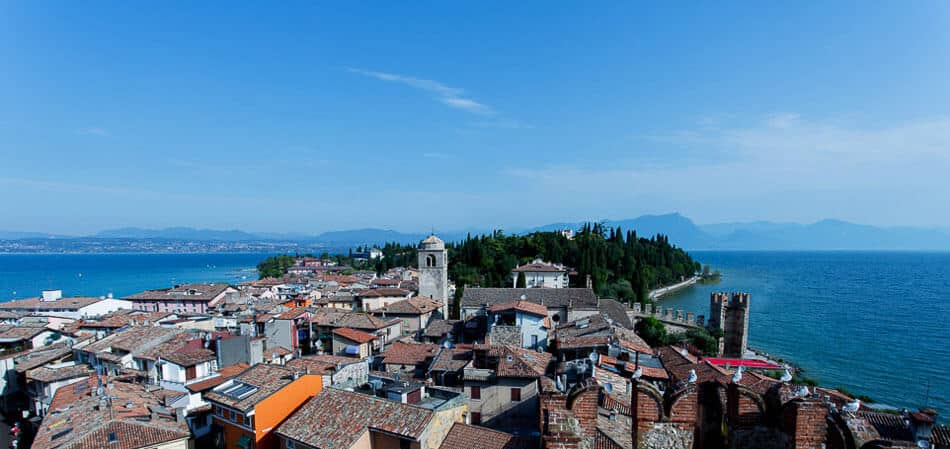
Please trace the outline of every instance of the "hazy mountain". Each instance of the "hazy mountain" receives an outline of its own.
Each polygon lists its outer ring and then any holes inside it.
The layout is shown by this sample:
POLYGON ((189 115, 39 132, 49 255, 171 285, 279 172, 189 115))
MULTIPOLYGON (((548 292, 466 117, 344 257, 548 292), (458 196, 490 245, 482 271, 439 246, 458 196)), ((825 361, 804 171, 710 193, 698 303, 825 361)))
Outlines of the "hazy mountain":
POLYGON ((372 228, 364 228, 366 229, 346 230, 325 232, 315 237, 316 240, 327 244, 351 244, 355 245, 376 244, 383 244, 387 242, 396 242, 405 244, 412 243, 416 243, 425 238, 427 234, 408 233, 404 233, 392 230, 372 228))
MULTIPOLYGON (((668 236, 673 244, 691 250, 713 249, 728 250, 950 250, 950 231, 939 229, 900 227, 877 227, 829 219, 810 224, 760 221, 697 225, 688 218, 676 213, 661 215, 647 215, 627 220, 602 220, 604 224, 611 227, 619 226, 624 230, 635 229, 640 237, 649 237, 661 233, 668 236)), ((584 223, 556 223, 530 229, 525 232, 556 230, 566 228, 577 229, 584 223)))
POLYGON ((724 249, 757 250, 763 249, 786 250, 950 250, 950 233, 937 229, 901 227, 878 227, 858 224, 837 220, 823 220, 812 224, 773 224, 769 226, 751 226, 747 228, 737 228, 727 235, 720 237, 713 248, 724 249))
POLYGON ((0 240, 11 240, 34 239, 51 239, 72 238, 69 236, 46 233, 34 232, 9 231, 0 231, 0 240))
MULTIPOLYGON (((709 247, 714 239, 689 219, 677 213, 658 215, 644 215, 636 218, 616 220, 599 220, 606 226, 613 228, 619 227, 624 231, 635 230, 640 237, 651 237, 657 234, 663 234, 669 236, 671 242, 678 246, 691 249, 709 247)), ((543 231, 552 231, 564 229, 579 229, 585 222, 570 223, 566 222, 560 222, 532 228, 525 230, 521 234, 543 231)))
POLYGON ((102 231, 91 236, 97 238, 152 239, 186 240, 203 241, 246 241, 261 240, 261 236, 238 230, 222 230, 200 229, 185 227, 173 227, 161 229, 149 229, 130 227, 102 231))
MULTIPOLYGON (((895 227, 878 227, 828 219, 810 224, 788 223, 761 221, 698 225, 688 218, 676 213, 658 215, 646 215, 630 219, 600 221, 611 228, 621 227, 625 231, 634 230, 642 237, 651 237, 659 233, 669 236, 671 243, 689 250, 715 249, 722 250, 950 250, 950 229, 895 227)), ((218 230, 177 227, 161 229, 147 229, 130 227, 103 231, 84 238, 101 239, 161 239, 191 241, 255 242, 298 242, 325 247, 343 248, 396 242, 404 244, 415 243, 426 237, 427 233, 403 232, 377 228, 331 231, 316 235, 301 233, 251 233, 238 230, 218 230)), ((77 238, 32 232, 0 232, 0 240, 27 240, 36 241, 77 238)), ((517 231, 517 234, 565 229, 580 229, 582 222, 560 222, 517 231)), ((462 241, 468 233, 475 235, 490 233, 473 228, 466 231, 437 231, 438 235, 448 243, 462 241)))

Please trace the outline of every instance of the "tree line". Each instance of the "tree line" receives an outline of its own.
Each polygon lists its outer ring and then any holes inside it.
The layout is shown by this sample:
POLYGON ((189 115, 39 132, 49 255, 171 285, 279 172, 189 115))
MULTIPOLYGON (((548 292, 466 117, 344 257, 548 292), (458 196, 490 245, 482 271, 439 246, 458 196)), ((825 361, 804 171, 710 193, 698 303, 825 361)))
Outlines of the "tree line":
POLYGON ((462 242, 448 246, 449 258, 449 274, 458 286, 512 287, 511 270, 517 265, 527 263, 536 258, 573 268, 577 274, 570 276, 571 287, 585 287, 589 275, 595 291, 599 296, 615 298, 627 302, 649 302, 648 294, 651 289, 678 282, 700 271, 700 264, 692 259, 687 252, 670 244, 668 236, 660 234, 649 238, 639 237, 635 231, 623 231, 620 227, 614 228, 606 227, 599 223, 585 224, 570 240, 559 232, 537 232, 526 235, 506 235, 501 231, 474 237, 469 235, 462 242))
MULTIPOLYGON (((599 223, 585 224, 570 240, 559 232, 537 232, 525 235, 510 235, 500 231, 478 236, 469 235, 461 242, 447 244, 449 263, 449 276, 459 288, 459 296, 463 286, 498 287, 512 287, 511 270, 538 257, 548 262, 563 264, 575 271, 570 277, 571 287, 585 287, 589 275, 594 290, 599 296, 615 298, 625 302, 649 302, 649 290, 671 284, 700 272, 701 266, 685 251, 671 244, 667 236, 660 234, 647 238, 638 236, 636 232, 607 227, 599 223)), ((418 266, 417 245, 388 243, 380 248, 383 258, 367 261, 354 259, 351 253, 328 256, 341 265, 348 265, 358 269, 371 269, 381 274, 391 268, 402 266, 418 266)), ((275 256, 263 261, 258 267, 261 277, 282 275, 293 263, 294 256, 275 256)))

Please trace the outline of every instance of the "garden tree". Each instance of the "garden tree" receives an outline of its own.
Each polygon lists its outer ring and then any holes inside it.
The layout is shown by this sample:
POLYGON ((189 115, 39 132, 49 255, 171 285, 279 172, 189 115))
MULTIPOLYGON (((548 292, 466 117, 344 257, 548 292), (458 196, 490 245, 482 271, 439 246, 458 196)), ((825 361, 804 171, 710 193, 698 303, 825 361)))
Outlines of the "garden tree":
POLYGON ((516 281, 516 288, 526 288, 526 278, 524 272, 518 272, 517 278, 516 281))
POLYGON ((653 317, 646 317, 637 322, 635 326, 636 333, 648 344, 653 347, 661 346, 667 343, 668 338, 666 328, 660 321, 653 317))
POLYGON ((284 275, 287 269, 294 265, 298 255, 293 256, 287 255, 276 256, 270 257, 258 263, 257 268, 260 278, 262 279, 266 277, 280 277, 284 275))

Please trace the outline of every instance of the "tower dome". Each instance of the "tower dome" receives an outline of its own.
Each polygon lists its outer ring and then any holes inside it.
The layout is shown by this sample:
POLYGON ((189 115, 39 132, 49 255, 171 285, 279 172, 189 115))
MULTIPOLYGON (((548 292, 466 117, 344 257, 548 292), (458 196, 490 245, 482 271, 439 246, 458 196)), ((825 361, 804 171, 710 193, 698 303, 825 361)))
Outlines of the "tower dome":
POLYGON ((444 241, 440 239, 436 236, 432 234, 420 242, 419 249, 424 250, 440 250, 445 249, 445 245, 444 241))

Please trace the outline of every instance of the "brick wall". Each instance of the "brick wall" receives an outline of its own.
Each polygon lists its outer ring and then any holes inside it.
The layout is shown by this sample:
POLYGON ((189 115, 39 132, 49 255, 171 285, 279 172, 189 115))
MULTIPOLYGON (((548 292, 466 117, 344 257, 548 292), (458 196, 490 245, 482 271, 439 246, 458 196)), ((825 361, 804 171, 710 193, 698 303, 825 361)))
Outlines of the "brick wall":
POLYGON ((596 431, 599 395, 599 387, 593 386, 582 390, 573 397, 573 401, 569 403, 571 412, 578 423, 581 432, 585 435, 592 438, 596 436, 596 431))
POLYGON ((662 418, 662 403, 658 403, 654 396, 659 394, 650 386, 641 382, 634 382, 633 389, 631 409, 633 422, 634 422, 632 440, 636 442, 662 418))
POLYGON ((827 406, 820 401, 811 399, 797 399, 788 403, 783 409, 783 430, 792 438, 792 448, 797 449, 812 449, 821 448, 828 437, 828 426, 827 421, 828 411, 827 406))
POLYGON ((763 424, 764 418, 764 411, 760 408, 759 404, 753 397, 756 393, 745 390, 741 390, 736 384, 730 384, 727 388, 727 400, 728 420, 729 426, 735 429, 750 428, 763 424))

